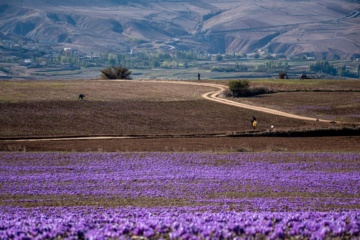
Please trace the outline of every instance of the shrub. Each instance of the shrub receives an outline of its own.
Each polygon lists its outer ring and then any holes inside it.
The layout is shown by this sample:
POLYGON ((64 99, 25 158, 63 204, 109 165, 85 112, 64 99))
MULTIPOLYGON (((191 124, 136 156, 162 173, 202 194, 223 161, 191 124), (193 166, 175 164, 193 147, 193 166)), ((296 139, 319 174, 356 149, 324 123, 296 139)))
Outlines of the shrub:
POLYGON ((104 79, 131 79, 130 75, 131 73, 128 68, 118 67, 110 67, 101 70, 101 78, 104 79))
POLYGON ((229 82, 229 88, 231 92, 232 92, 234 97, 238 97, 243 96, 248 94, 246 93, 250 91, 249 90, 250 85, 249 81, 245 80, 232 80, 230 81, 229 82))
POLYGON ((255 95, 274 93, 274 91, 269 89, 265 87, 250 88, 250 85, 249 81, 245 80, 231 80, 233 81, 229 81, 229 90, 231 91, 225 91, 224 94, 227 97, 244 97, 257 96, 255 95))

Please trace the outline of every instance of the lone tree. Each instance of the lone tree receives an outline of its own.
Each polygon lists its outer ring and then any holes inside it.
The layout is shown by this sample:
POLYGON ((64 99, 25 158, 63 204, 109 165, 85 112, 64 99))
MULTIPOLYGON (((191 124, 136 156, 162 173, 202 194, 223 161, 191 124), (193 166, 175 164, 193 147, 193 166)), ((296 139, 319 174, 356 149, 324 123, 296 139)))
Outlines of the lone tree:
POLYGON ((279 79, 288 79, 288 76, 286 71, 280 71, 278 75, 279 77, 279 79))
POLYGON ((130 72, 128 68, 119 67, 110 67, 101 70, 101 78, 104 79, 126 79, 131 80, 131 76, 130 78, 131 70, 130 72))

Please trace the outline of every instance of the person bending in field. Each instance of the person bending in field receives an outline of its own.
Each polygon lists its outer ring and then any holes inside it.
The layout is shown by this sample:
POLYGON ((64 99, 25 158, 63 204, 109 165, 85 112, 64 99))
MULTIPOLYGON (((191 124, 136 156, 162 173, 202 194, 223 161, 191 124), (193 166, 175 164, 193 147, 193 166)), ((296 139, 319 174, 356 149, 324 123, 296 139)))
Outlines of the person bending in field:
POLYGON ((251 124, 254 130, 255 129, 256 129, 257 124, 257 120, 253 115, 252 121, 251 119, 251 124))

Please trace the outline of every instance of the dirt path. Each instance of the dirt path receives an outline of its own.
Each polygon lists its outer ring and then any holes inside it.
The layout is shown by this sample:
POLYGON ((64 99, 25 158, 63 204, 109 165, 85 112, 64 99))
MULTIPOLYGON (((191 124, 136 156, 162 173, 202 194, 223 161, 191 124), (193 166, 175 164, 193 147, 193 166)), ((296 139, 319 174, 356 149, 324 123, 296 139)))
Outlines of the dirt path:
POLYGON ((219 97, 220 94, 227 89, 227 87, 219 84, 207 83, 186 82, 182 81, 152 81, 154 82, 184 84, 189 84, 201 86, 213 87, 218 89, 218 90, 202 94, 202 97, 208 100, 232 106, 261 112, 280 116, 296 119, 310 121, 328 122, 332 122, 334 121, 301 116, 285 112, 280 111, 268 108, 251 105, 237 102, 222 98, 219 97))
POLYGON ((298 115, 280 111, 268 108, 251 105, 233 101, 226 99, 217 97, 226 89, 223 87, 219 87, 219 90, 217 91, 212 92, 203 94, 202 97, 209 100, 233 106, 242 108, 261 112, 280 116, 296 119, 311 121, 328 122, 333 122, 329 120, 328 120, 306 117, 298 115))
MULTIPOLYGON (((201 86, 212 87, 218 90, 216 90, 202 94, 201 96, 205 99, 216 102, 232 106, 270 114, 291 118, 310 121, 333 122, 329 120, 319 119, 301 116, 272 109, 245 104, 218 97, 220 94, 227 89, 227 87, 219 84, 209 83, 200 83, 184 81, 177 81, 143 80, 137 80, 142 81, 157 83, 183 84, 187 84, 201 86)), ((29 142, 42 141, 57 141, 80 140, 99 140, 122 139, 137 139, 141 138, 143 139, 148 138, 165 137, 163 136, 106 136, 82 137, 72 137, 50 138, 44 138, 22 139, 18 139, 6 140, 9 141, 25 141, 29 142)), ((114 81, 130 81, 128 80, 111 80, 114 81)), ((219 135, 215 135, 212 137, 220 137, 219 135)), ((98 80, 101 81, 109 81, 107 80, 98 80)))

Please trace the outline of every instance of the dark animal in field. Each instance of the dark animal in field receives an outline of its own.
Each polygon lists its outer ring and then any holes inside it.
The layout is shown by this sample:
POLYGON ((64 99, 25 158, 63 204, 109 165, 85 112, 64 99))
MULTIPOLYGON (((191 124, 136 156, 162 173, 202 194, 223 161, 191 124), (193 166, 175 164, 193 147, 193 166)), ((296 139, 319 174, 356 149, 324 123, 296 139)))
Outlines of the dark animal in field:
POLYGON ((85 96, 84 94, 79 94, 78 100, 83 100, 85 96))

